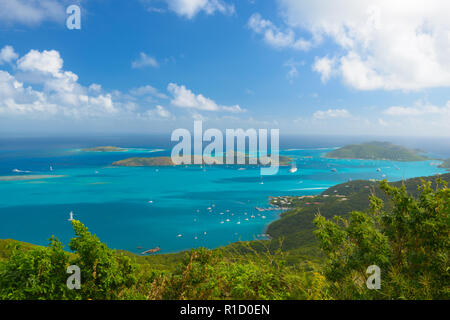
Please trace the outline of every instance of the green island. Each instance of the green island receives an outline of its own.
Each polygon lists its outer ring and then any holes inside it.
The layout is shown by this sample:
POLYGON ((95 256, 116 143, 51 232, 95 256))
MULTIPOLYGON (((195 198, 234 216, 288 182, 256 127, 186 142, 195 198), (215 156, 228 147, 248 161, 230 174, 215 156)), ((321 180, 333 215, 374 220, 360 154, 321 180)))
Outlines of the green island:
POLYGON ((366 143, 348 145, 332 151, 325 154, 325 157, 339 159, 354 159, 377 160, 406 161, 420 161, 429 160, 429 158, 421 154, 420 150, 413 150, 387 142, 381 142, 375 141, 366 143))
POLYGON ((113 162, 111 165, 113 166, 136 167, 141 167, 162 166, 173 166, 175 165, 172 161, 170 157, 132 157, 122 160, 113 162))
POLYGON ((97 147, 89 148, 80 149, 84 152, 122 152, 127 151, 127 149, 113 146, 101 146, 97 147))
POLYGON ((450 169, 450 159, 446 159, 446 161, 445 159, 441 165, 439 165, 439 169, 440 168, 450 169))
POLYGON ((80 221, 72 221, 74 236, 69 242, 67 251, 59 240, 52 236, 48 246, 37 246, 13 240, 0 240, 0 299, 67 299, 84 300, 123 299, 150 300, 167 299, 171 300, 236 299, 262 300, 269 299, 450 299, 449 239, 450 191, 448 184, 450 173, 444 175, 410 179, 402 182, 389 183, 385 181, 353 181, 333 186, 319 195, 298 197, 284 196, 269 198, 271 207, 262 210, 285 209, 280 218, 268 226, 269 240, 238 242, 212 250, 203 248, 178 253, 141 256, 125 251, 110 249, 80 221), (372 265, 378 265, 383 273, 381 290, 369 290, 366 286, 366 268, 372 265), (67 275, 66 270, 69 265, 78 265, 81 270, 82 285, 80 290, 69 290, 66 285, 67 275))
MULTIPOLYGON (((175 166, 175 164, 170 157, 133 157, 118 161, 112 163, 112 166, 140 167, 165 166, 175 166)), ((215 165, 226 165, 226 155, 219 158, 220 157, 191 156, 191 160, 190 163, 193 164, 197 162, 206 165, 205 160, 209 160, 208 163, 215 165)), ((292 162, 292 158, 285 156, 279 156, 279 166, 288 166, 292 162)), ((242 165, 251 165, 250 160, 252 159, 249 155, 245 155, 244 158, 245 163, 242 165)), ((235 154, 234 163, 237 163, 237 156, 235 154)), ((261 159, 258 159, 259 163, 257 164, 261 165, 261 159)))

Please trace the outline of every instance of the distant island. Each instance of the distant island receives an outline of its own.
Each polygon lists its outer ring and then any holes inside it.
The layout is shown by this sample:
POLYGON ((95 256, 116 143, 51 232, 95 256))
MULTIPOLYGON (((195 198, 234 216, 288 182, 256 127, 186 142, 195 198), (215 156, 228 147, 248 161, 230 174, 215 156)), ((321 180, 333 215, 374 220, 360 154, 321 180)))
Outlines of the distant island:
POLYGON ((123 152, 128 150, 123 148, 112 146, 100 146, 98 147, 88 148, 82 149, 82 151, 87 152, 123 152))
POLYGON ((419 150, 413 150, 387 142, 375 142, 348 145, 325 154, 325 157, 339 159, 356 159, 377 160, 408 161, 422 161, 430 159, 422 154, 419 150))
POLYGON ((172 161, 170 157, 131 157, 133 158, 128 158, 123 160, 117 161, 112 163, 112 166, 136 167, 161 166, 173 166, 175 165, 172 161))
MULTIPOLYGON (((170 157, 133 157, 118 161, 112 163, 112 166, 139 167, 165 166, 175 166, 175 164, 170 157)), ((285 156, 279 156, 279 166, 288 166, 292 162, 292 158, 285 156)), ((212 157, 210 158, 214 165, 226 165, 225 155, 222 159, 222 163, 219 162, 219 158, 212 157)), ((205 164, 205 157, 202 158, 199 156, 192 156, 191 163, 194 164, 197 157, 201 158, 202 163, 205 164)), ((252 158, 245 154, 245 165, 252 165, 249 160, 252 158)), ((236 159, 235 157, 235 164, 238 165, 236 159)), ((262 165, 260 161, 258 165, 262 165)))
POLYGON ((444 160, 444 161, 440 166, 439 164, 439 168, 441 168, 450 169, 450 159, 446 159, 448 160, 444 160))

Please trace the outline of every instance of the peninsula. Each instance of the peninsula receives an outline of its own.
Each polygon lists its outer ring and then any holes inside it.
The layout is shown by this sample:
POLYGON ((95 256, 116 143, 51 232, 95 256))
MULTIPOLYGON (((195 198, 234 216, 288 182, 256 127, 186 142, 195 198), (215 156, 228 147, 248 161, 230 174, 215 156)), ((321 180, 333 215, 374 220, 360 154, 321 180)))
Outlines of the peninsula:
POLYGON ((348 145, 332 151, 325 154, 325 157, 337 159, 353 159, 376 160, 385 160, 409 162, 410 161, 422 161, 430 159, 419 152, 421 151, 410 149, 387 142, 379 142, 375 141, 366 143, 348 145))

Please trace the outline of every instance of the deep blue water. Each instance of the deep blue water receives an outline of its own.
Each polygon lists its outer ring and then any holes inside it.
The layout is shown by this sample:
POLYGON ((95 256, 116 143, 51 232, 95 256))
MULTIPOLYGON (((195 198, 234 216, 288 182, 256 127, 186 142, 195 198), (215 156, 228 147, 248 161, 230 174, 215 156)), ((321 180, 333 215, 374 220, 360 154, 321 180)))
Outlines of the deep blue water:
MULTIPOLYGON (((24 181, 0 181, 0 238, 11 238, 37 244, 46 244, 49 237, 55 235, 66 244, 73 235, 68 219, 70 211, 111 247, 136 252, 144 251, 136 247, 151 248, 159 245, 164 253, 202 246, 213 248, 239 240, 264 239, 265 229, 269 223, 277 218, 280 212, 274 211, 258 212, 254 207, 268 207, 268 196, 317 194, 331 186, 353 179, 382 179, 384 174, 388 180, 393 181, 411 177, 431 175, 441 172, 432 161, 402 163, 389 161, 337 160, 323 158, 322 154, 335 147, 358 140, 354 138, 336 137, 286 137, 281 144, 282 154, 294 157, 299 171, 293 174, 284 166, 277 175, 261 177, 259 168, 251 167, 241 170, 236 167, 207 167, 205 171, 199 167, 121 168, 109 167, 112 162, 134 156, 159 156, 170 155, 170 145, 167 137, 129 137, 74 138, 18 138, 0 139, 0 176, 31 174, 54 174, 66 177, 24 181), (113 145, 130 148, 129 152, 81 152, 80 148, 99 145, 113 145), (16 173, 15 169, 30 173, 16 173)), ((410 145, 443 157, 450 155, 448 141, 429 142, 410 145)))

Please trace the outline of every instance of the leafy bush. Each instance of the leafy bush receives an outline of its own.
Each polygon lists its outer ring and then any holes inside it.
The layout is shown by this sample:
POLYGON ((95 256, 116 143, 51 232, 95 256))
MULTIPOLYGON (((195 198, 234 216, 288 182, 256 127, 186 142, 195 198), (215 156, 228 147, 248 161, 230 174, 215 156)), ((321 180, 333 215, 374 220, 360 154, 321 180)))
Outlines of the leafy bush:
POLYGON ((117 255, 114 250, 108 248, 80 222, 74 220, 72 223, 76 237, 71 240, 69 246, 75 253, 71 254, 63 250, 63 245, 55 238, 51 237, 49 247, 37 247, 30 250, 23 250, 18 246, 12 247, 10 257, 0 263, 0 299, 114 299, 125 298, 127 293, 125 289, 133 286, 136 282, 136 265, 129 258, 122 255, 117 255), (81 290, 68 290, 66 283, 69 276, 66 271, 69 265, 77 265, 81 270, 81 290))
POLYGON ((315 232, 320 241, 320 246, 327 256, 324 271, 333 296, 340 299, 448 299, 450 279, 448 255, 450 246, 449 237, 450 190, 445 182, 439 181, 435 189, 431 188, 431 183, 423 181, 417 199, 407 193, 405 187, 394 187, 383 181, 381 187, 391 203, 387 212, 384 208, 383 201, 373 195, 370 200, 371 209, 366 213, 356 211, 351 213, 348 220, 336 216, 334 222, 319 215, 314 221, 319 229, 315 232), (381 290, 369 290, 366 286, 366 268, 372 264, 381 267, 381 290))

